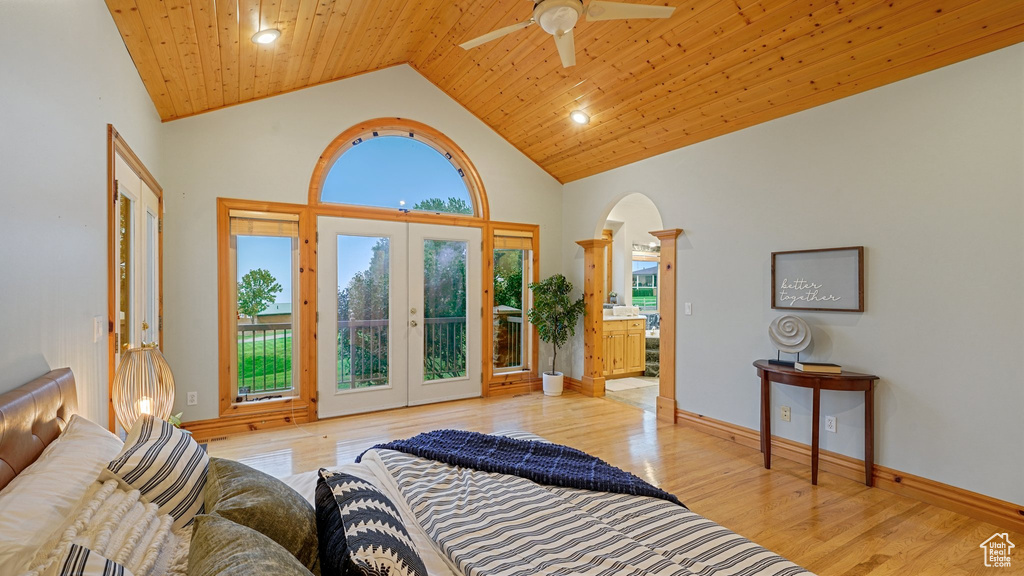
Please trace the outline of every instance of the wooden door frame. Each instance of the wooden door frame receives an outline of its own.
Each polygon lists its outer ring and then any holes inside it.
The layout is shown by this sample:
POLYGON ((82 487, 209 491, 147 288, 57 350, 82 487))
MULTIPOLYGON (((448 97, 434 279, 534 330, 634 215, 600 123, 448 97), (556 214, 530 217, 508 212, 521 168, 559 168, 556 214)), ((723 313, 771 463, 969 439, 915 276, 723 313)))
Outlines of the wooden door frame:
POLYGON ((656 401, 657 420, 676 423, 676 354, 675 349, 677 317, 677 280, 676 276, 677 248, 677 238, 684 231, 679 228, 648 232, 660 240, 661 245, 658 286, 660 323, 659 336, 659 395, 656 401))
POLYGON ((108 349, 108 429, 114 432, 116 425, 113 398, 113 382, 116 371, 115 358, 115 317, 117 313, 117 304, 115 297, 115 286, 117 281, 118 221, 117 202, 119 193, 115 175, 116 157, 120 156, 125 162, 155 194, 158 200, 159 222, 157 230, 158 244, 157 248, 159 265, 157 271, 158 277, 157 288, 158 314, 157 327, 159 348, 163 349, 164 342, 163 331, 163 236, 162 227, 164 212, 163 189, 113 125, 107 123, 107 198, 108 224, 107 228, 108 246, 108 271, 107 275, 108 291, 108 333, 107 337, 108 349))
POLYGON ((482 397, 500 395, 526 393, 541 388, 539 361, 539 334, 532 324, 526 322, 530 332, 530 353, 528 369, 518 372, 495 373, 492 359, 494 331, 491 315, 486 312, 493 309, 494 303, 493 285, 494 275, 494 239, 497 231, 516 231, 529 235, 532 241, 530 283, 540 282, 540 225, 504 222, 489 222, 484 230, 483 245, 484 257, 483 286, 483 330, 481 339, 483 343, 483 364, 482 397))

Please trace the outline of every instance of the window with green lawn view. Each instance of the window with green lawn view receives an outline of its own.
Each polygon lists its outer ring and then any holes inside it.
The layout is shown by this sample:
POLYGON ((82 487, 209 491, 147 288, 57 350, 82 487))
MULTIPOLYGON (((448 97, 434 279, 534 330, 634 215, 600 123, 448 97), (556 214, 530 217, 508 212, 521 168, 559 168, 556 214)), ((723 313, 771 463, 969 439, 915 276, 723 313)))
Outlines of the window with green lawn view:
POLYGON ((660 262, 647 260, 632 260, 632 305, 637 306, 643 311, 658 311, 659 271, 660 262))
POLYGON ((245 217, 230 217, 230 249, 235 272, 236 288, 233 295, 236 312, 236 340, 232 365, 236 401, 245 402, 257 401, 277 396, 290 397, 297 394, 297 374, 299 367, 295 360, 299 335, 297 307, 293 306, 298 300, 298 218, 284 214, 268 214, 262 217, 250 214, 245 217))

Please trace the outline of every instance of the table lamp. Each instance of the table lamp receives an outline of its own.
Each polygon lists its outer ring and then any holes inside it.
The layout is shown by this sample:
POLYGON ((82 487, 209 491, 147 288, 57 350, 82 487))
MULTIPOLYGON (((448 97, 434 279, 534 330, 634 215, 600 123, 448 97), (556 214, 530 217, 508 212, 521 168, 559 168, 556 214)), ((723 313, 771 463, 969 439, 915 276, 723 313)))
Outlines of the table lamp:
POLYGON ((144 346, 123 351, 114 379, 112 395, 116 418, 125 431, 129 431, 142 414, 147 414, 165 420, 170 416, 174 399, 174 381, 170 368, 159 349, 154 346, 144 346))

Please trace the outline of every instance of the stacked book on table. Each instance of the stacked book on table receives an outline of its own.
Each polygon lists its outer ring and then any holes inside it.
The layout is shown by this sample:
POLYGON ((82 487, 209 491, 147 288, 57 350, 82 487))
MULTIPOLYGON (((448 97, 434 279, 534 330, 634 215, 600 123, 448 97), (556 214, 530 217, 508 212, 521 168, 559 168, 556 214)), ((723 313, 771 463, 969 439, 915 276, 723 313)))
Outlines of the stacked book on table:
POLYGON ((795 362, 794 366, 796 370, 804 372, 834 374, 840 374, 842 370, 841 366, 836 364, 828 363, 795 362))

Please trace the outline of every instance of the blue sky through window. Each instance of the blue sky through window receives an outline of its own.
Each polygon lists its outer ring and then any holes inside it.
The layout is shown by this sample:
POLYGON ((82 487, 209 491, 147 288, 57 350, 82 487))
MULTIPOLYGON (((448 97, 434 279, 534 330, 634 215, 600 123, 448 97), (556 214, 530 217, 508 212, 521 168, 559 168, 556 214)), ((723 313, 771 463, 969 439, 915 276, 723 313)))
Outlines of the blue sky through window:
POLYGON ((349 149, 337 160, 325 179, 321 199, 326 202, 389 208, 412 208, 416 203, 429 198, 447 199, 454 196, 473 206, 465 182, 451 162, 436 150, 424 143, 403 136, 381 136, 369 139, 349 149))
POLYGON ((343 289, 347 287, 356 273, 368 270, 373 253, 372 249, 382 237, 370 237, 339 235, 337 239, 338 245, 338 285, 343 289))
POLYGON ((276 303, 290 303, 292 299, 292 239, 287 237, 253 236, 246 236, 238 235, 236 244, 237 282, 241 282, 244 275, 252 270, 260 268, 268 270, 281 286, 283 290, 276 295, 276 303))

